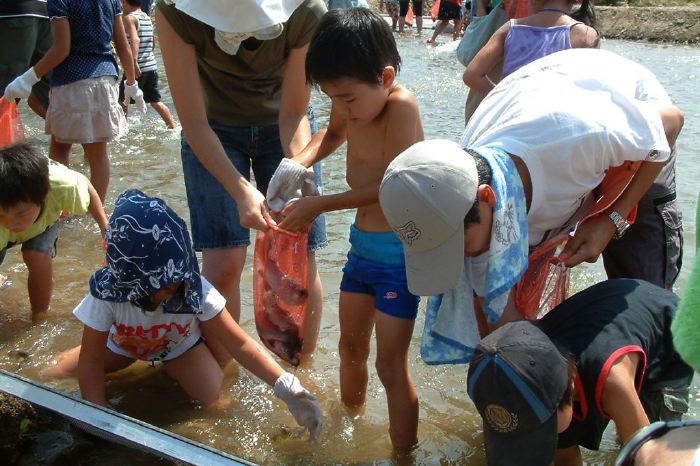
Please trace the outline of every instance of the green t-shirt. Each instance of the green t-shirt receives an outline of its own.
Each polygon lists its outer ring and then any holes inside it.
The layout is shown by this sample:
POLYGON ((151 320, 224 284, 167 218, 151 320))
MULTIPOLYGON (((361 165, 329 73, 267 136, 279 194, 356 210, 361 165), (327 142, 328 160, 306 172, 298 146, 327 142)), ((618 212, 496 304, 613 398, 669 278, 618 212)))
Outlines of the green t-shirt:
POLYGON ((0 226, 0 251, 5 249, 11 244, 19 244, 39 235, 56 222, 64 210, 76 215, 82 215, 87 212, 90 204, 90 198, 87 178, 83 175, 70 169, 63 165, 49 160, 49 173, 50 189, 39 217, 28 229, 18 233, 13 232, 6 228, 0 226))
POLYGON ((196 52, 200 79, 208 118, 229 126, 245 126, 277 123, 280 106, 282 82, 285 62, 290 50, 308 44, 327 9, 323 0, 306 0, 296 9, 285 24, 282 34, 276 39, 263 41, 257 49, 248 51, 243 44, 235 55, 230 55, 221 50, 214 41, 214 29, 176 9, 174 5, 168 5, 162 0, 158 0, 157 7, 183 41, 194 46, 196 52))

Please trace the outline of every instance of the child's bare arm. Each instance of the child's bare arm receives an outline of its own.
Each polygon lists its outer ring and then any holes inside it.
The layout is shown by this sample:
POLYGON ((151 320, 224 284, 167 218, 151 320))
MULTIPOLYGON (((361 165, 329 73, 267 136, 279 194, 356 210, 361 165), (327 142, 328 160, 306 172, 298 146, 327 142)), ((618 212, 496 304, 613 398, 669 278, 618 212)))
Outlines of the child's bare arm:
POLYGON ((46 54, 34 65, 34 71, 38 78, 43 76, 53 69, 66 59, 70 52, 71 44, 71 37, 70 24, 67 17, 56 18, 51 21, 53 44, 46 54))
POLYGON ((284 371, 263 347, 254 340, 237 324, 225 307, 217 316, 209 320, 200 322, 203 330, 213 335, 221 342, 229 353, 243 366, 272 387, 284 371))
POLYGON ((136 77, 134 67, 134 56, 133 56, 127 40, 123 21, 116 18, 113 24, 113 33, 112 38, 116 51, 125 74, 127 84, 134 84, 136 77))
POLYGON ((138 65, 137 60, 140 44, 140 40, 138 34, 138 19, 131 15, 127 15, 122 18, 124 23, 125 31, 128 35, 130 42, 131 53, 132 53, 135 72, 135 76, 139 77, 141 73, 140 69, 138 65))
MULTIPOLYGON (((378 195, 382 174, 378 174, 377 181, 341 193, 321 196, 303 197, 289 204, 281 213, 287 217, 280 223, 280 227, 292 231, 298 231, 311 222, 321 213, 367 206, 378 202, 378 195)), ((423 139, 423 132, 417 103, 412 95, 406 90, 395 92, 389 99, 386 112, 387 126, 383 153, 388 155, 384 165, 385 168, 396 156, 416 142, 423 139)))
POLYGON ((104 362, 108 332, 98 331, 86 325, 84 327, 79 359, 78 366, 78 375, 80 388, 83 399, 103 406, 107 406, 107 402, 105 394, 105 375, 104 362))
POLYGON ((88 209, 88 211, 95 220, 100 228, 103 237, 106 230, 108 223, 108 219, 103 207, 103 205, 99 196, 94 188, 91 183, 88 182, 88 189, 90 197, 90 203, 88 209))
POLYGON ((336 149, 347 140, 346 122, 345 118, 338 113, 338 110, 332 108, 328 127, 316 133, 306 147, 300 152, 292 157, 293 160, 308 168, 315 163, 324 159, 336 150, 336 149))
POLYGON ((469 88, 485 96, 496 86, 489 78, 488 75, 498 63, 503 62, 504 52, 504 42, 510 28, 510 23, 506 23, 498 29, 483 48, 479 51, 466 68, 463 77, 464 82, 469 88))

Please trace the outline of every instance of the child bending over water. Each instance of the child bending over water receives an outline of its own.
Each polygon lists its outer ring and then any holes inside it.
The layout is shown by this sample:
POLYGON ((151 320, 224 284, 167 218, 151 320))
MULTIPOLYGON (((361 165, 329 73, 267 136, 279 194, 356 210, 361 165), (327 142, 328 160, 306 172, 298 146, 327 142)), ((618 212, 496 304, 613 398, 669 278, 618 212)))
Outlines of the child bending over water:
POLYGON ((308 428, 314 438, 320 430, 324 418, 317 401, 292 374, 283 371, 265 350, 240 328, 225 307, 225 299, 201 274, 185 222, 160 199, 149 197, 135 189, 124 192, 118 199, 107 232, 107 266, 97 271, 90 280, 90 292, 73 312, 84 324, 82 345, 60 355, 58 363, 47 371, 47 375, 54 377, 78 376, 83 399, 106 406, 105 374, 125 368, 137 360, 162 361, 167 374, 177 381, 189 396, 206 406, 214 404, 220 397, 223 379, 222 369, 205 342, 205 335, 215 336, 240 364, 274 388, 274 393, 285 402, 298 423, 308 428))
POLYGON ((270 184, 269 197, 295 174, 330 155, 344 142, 348 142, 346 179, 351 189, 343 193, 301 198, 287 206, 281 213, 286 217, 279 225, 284 229, 299 230, 324 212, 346 209, 358 209, 350 233, 351 247, 340 287, 340 380, 342 401, 348 405, 359 406, 365 403, 368 376, 367 367, 372 331, 376 324, 377 352, 376 369, 387 394, 392 444, 398 450, 408 450, 417 442, 418 400, 408 369, 407 355, 420 298, 408 292, 401 242, 388 225, 378 204, 378 189, 384 171, 393 158, 409 146, 423 139, 423 129, 415 96, 395 80, 401 61, 390 27, 380 16, 366 9, 332 10, 325 15, 309 47, 306 61, 307 79, 321 88, 333 100, 328 128, 316 135, 305 149, 279 167, 270 184))
POLYGON ((52 293, 53 275, 52 261, 55 256, 59 230, 58 220, 64 210, 76 215, 81 215, 89 212, 104 233, 108 221, 99 197, 91 184, 83 175, 52 161, 28 144, 20 144, 0 150, 0 265, 4 260, 7 250, 14 245, 21 244, 22 256, 28 270, 28 288, 32 317, 35 321, 44 317, 49 308, 52 293))

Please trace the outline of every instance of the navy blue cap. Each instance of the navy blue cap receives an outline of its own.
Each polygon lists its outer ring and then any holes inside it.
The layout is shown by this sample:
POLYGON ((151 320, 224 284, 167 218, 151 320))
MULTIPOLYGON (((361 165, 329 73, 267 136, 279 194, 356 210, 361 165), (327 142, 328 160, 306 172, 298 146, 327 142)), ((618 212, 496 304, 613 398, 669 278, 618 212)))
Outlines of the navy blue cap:
POLYGON ((557 409, 569 382, 567 362, 550 340, 534 322, 523 320, 506 324, 486 337, 477 345, 470 364, 468 375, 468 392, 483 420, 487 461, 490 466, 513 465, 544 466, 552 463, 557 445, 557 409))

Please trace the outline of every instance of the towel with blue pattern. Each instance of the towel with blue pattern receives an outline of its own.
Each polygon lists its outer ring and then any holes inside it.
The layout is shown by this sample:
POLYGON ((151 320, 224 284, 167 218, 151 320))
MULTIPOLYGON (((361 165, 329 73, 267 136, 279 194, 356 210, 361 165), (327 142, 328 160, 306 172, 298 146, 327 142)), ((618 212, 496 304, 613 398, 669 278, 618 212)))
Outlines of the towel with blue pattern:
POLYGON ((421 350, 421 356, 427 364, 457 364, 468 363, 477 344, 481 340, 474 310, 474 290, 485 297, 485 311, 489 322, 494 323, 499 320, 506 306, 510 292, 516 285, 527 268, 528 248, 528 228, 525 192, 514 163, 506 152, 497 148, 485 147, 474 150, 484 157, 492 170, 491 186, 494 190, 497 198, 493 213, 492 233, 489 251, 476 258, 465 258, 464 272, 456 287, 444 294, 428 298, 421 350))

